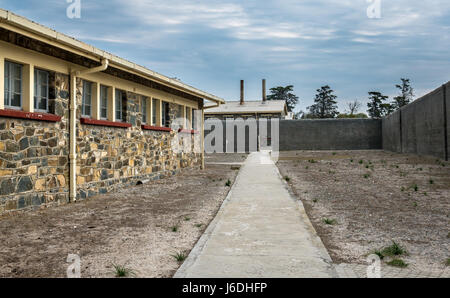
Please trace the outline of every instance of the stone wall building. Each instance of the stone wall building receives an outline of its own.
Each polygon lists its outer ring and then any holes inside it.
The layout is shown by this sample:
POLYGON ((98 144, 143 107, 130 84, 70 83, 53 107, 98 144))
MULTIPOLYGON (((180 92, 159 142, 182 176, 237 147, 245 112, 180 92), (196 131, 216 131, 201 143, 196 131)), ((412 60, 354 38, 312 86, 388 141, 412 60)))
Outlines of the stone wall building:
POLYGON ((143 180, 163 178, 175 174, 181 169, 203 166, 203 107, 206 100, 219 104, 225 102, 217 97, 100 50, 4 10, 0 9, 0 214, 17 210, 24 210, 66 203, 113 190, 118 187, 135 184, 143 180), (186 149, 180 152, 174 144, 186 149))

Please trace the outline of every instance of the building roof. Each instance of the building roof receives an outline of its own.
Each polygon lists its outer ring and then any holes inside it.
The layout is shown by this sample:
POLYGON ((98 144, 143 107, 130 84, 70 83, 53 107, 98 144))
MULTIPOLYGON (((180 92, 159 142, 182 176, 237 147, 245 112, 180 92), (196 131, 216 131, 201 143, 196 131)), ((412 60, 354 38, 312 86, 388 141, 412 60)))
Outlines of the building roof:
POLYGON ((242 106, 239 101, 229 101, 224 104, 217 107, 212 108, 205 110, 205 114, 233 114, 256 113, 282 113, 286 114, 287 110, 286 102, 281 100, 267 100, 266 102, 258 101, 245 101, 242 106))
POLYGON ((223 99, 183 83, 179 80, 167 77, 149 69, 119 57, 99 49, 49 28, 6 10, 0 8, 0 27, 8 28, 9 25, 20 30, 24 33, 34 34, 30 37, 38 36, 46 42, 61 48, 75 51, 83 54, 87 57, 102 61, 104 58, 109 60, 110 65, 118 67, 146 78, 180 91, 218 103, 226 103, 223 99))

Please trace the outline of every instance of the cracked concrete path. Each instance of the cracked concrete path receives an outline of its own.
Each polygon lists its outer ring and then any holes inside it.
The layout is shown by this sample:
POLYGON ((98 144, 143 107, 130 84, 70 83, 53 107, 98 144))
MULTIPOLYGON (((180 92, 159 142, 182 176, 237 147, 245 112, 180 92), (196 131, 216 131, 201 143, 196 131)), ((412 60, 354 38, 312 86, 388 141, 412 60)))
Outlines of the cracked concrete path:
POLYGON ((327 252, 320 239, 316 234, 305 212, 302 204, 291 196, 288 190, 268 152, 251 153, 240 171, 238 176, 226 200, 215 218, 183 264, 174 276, 180 278, 267 278, 338 277, 327 252))

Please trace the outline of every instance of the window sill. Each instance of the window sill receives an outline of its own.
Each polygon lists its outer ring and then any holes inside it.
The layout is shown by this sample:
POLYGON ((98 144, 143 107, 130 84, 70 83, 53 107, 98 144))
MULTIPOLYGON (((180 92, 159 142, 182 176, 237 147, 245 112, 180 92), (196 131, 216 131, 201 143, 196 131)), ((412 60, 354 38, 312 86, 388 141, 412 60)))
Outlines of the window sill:
POLYGON ((186 129, 179 129, 178 131, 179 133, 194 134, 199 134, 199 131, 186 129))
POLYGON ((100 120, 88 118, 80 118, 81 125, 82 124, 100 126, 113 127, 124 128, 128 128, 133 126, 129 123, 121 122, 116 122, 104 120, 100 120))
POLYGON ((25 112, 20 110, 6 109, 1 109, 0 112, 0 117, 4 117, 15 118, 33 120, 52 122, 60 122, 62 117, 51 114, 38 112, 25 112))
POLYGON ((171 128, 165 127, 158 127, 146 125, 141 125, 141 128, 144 130, 161 131, 167 132, 171 132, 172 130, 171 128))

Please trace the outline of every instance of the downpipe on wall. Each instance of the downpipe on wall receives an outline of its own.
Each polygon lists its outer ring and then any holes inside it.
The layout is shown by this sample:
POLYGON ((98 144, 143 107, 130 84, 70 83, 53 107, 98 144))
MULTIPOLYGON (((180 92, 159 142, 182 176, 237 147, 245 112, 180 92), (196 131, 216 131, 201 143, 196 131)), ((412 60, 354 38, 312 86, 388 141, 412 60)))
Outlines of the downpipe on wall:
POLYGON ((70 73, 70 90, 71 94, 70 107, 70 114, 69 143, 70 141, 69 150, 69 163, 70 167, 69 178, 69 202, 76 202, 77 198, 76 171, 76 160, 77 156, 76 151, 76 135, 77 125, 76 121, 77 99, 77 93, 76 80, 78 76, 88 74, 104 71, 108 68, 109 64, 109 59, 103 59, 100 66, 89 69, 84 70, 72 71, 70 73))

